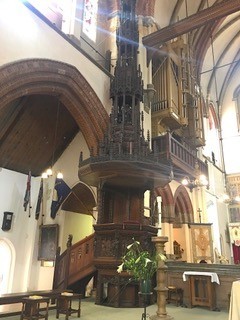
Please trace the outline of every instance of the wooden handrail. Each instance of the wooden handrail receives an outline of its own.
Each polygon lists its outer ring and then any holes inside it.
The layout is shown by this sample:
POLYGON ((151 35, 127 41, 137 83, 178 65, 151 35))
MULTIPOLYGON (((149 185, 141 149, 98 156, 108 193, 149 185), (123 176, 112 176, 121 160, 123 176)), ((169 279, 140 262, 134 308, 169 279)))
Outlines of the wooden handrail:
POLYGON ((93 234, 83 239, 71 246, 66 249, 62 254, 58 254, 56 258, 54 277, 53 289, 61 288, 62 289, 66 289, 70 285, 80 280, 91 273, 95 273, 95 268, 93 264, 94 250, 94 232, 93 234))
POLYGON ((157 137, 153 139, 154 147, 158 149, 156 150, 161 154, 165 155, 167 159, 172 161, 174 165, 178 166, 178 164, 182 164, 189 172, 186 173, 191 174, 193 175, 193 177, 196 172, 196 160, 200 168, 199 169, 200 171, 207 176, 208 176, 208 169, 207 164, 198 158, 196 154, 194 154, 191 150, 187 148, 175 139, 172 137, 170 133, 165 134, 167 135, 157 137))

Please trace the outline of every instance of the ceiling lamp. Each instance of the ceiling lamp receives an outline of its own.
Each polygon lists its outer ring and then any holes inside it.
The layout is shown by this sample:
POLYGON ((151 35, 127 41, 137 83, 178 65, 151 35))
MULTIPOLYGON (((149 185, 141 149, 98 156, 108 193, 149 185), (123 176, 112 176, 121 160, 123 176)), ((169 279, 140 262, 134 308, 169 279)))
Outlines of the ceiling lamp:
MULTIPOLYGON (((47 169, 46 171, 42 173, 41 177, 44 179, 48 178, 53 175, 53 172, 51 168, 47 169)), ((57 178, 59 179, 63 179, 63 175, 61 171, 60 170, 57 174, 57 178)))
POLYGON ((46 172, 48 176, 52 176, 53 174, 52 168, 48 168, 46 172))

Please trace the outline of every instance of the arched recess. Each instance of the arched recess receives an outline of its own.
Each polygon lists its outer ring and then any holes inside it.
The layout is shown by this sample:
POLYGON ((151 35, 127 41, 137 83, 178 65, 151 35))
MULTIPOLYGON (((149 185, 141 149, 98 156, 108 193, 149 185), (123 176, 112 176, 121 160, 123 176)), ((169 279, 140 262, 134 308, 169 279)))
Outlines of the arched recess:
POLYGON ((64 210, 72 212, 81 213, 89 215, 93 215, 93 208, 96 207, 97 203, 96 196, 93 191, 89 186, 82 182, 79 182, 72 187, 71 188, 71 192, 62 205, 62 210, 64 210))
POLYGON ((170 223, 173 221, 174 217, 174 200, 173 195, 171 189, 169 185, 166 185, 166 186, 162 188, 158 188, 155 190, 156 196, 161 196, 162 200, 162 218, 161 216, 162 222, 170 223))
MULTIPOLYGON (((0 294, 9 293, 11 292, 12 285, 13 279, 13 274, 16 256, 16 253, 13 244, 8 239, 4 238, 0 238, 0 261, 4 261, 4 263, 0 263, 0 294)), ((4 309, 0 309, 1 312, 4 309)))
POLYGON ((69 111, 75 120, 82 132, 89 148, 97 146, 99 140, 102 138, 108 122, 109 117, 104 107, 91 86, 77 69, 73 66, 62 62, 45 59, 27 59, 6 65, 0 68, 0 86, 1 90, 0 103, 0 108, 4 108, 10 102, 20 97, 33 94, 42 94, 58 96, 59 99, 69 111))
POLYGON ((174 209, 175 219, 174 223, 177 225, 180 225, 194 222, 193 207, 189 196, 187 191, 184 187, 180 185, 176 190, 174 196, 174 209))
POLYGON ((235 90, 234 89, 233 96, 233 101, 235 101, 235 108, 236 112, 237 122, 238 131, 240 131, 240 86, 239 84, 235 90))
POLYGON ((181 185, 176 189, 174 196, 174 221, 172 225, 173 226, 172 231, 173 251, 173 255, 174 253, 176 259, 180 258, 184 260, 188 260, 188 249, 187 251, 188 246, 189 236, 187 224, 194 222, 193 209, 192 204, 188 193, 186 189, 181 185))

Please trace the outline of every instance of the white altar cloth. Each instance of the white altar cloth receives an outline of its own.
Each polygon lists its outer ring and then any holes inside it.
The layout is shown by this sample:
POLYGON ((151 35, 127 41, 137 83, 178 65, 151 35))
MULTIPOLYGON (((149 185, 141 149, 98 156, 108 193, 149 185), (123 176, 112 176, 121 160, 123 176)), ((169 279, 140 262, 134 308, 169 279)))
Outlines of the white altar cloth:
POLYGON ((198 275, 207 276, 211 277, 211 282, 216 282, 217 284, 221 284, 220 283, 217 273, 209 272, 203 272, 189 271, 185 271, 183 274, 183 281, 187 281, 188 276, 193 275, 198 275))

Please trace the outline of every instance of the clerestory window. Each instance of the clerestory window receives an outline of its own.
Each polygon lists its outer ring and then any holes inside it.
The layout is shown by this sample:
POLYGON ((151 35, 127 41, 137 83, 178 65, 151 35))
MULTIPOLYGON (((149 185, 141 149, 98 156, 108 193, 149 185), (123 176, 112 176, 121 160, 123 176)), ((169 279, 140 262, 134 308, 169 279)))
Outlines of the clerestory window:
POLYGON ((88 37, 90 39, 94 42, 96 41, 97 23, 98 2, 98 1, 99 0, 85 0, 84 3, 83 22, 83 31, 88 37))

